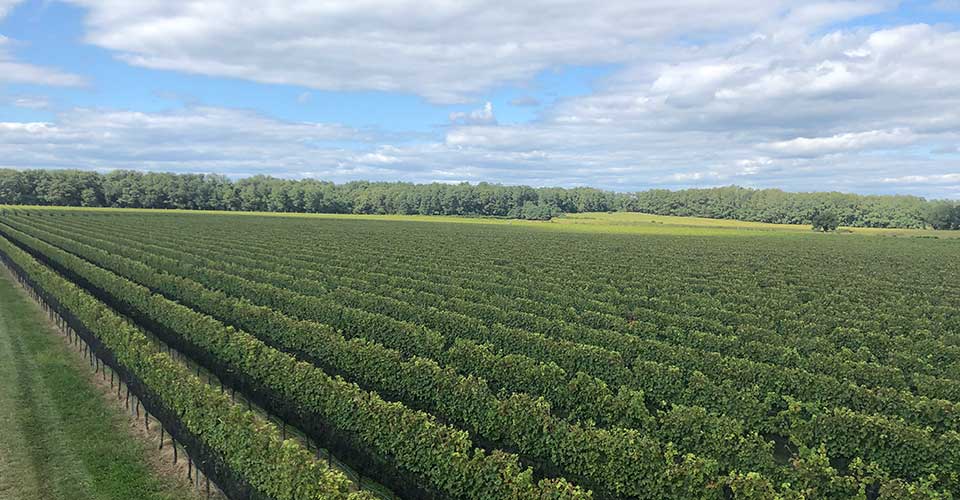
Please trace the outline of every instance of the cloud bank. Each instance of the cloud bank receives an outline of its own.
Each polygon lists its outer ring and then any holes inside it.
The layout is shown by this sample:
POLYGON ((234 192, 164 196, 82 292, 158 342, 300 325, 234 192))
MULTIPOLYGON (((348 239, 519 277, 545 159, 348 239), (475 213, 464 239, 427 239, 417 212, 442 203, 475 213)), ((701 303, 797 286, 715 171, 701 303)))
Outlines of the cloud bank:
POLYGON ((433 103, 469 103, 430 137, 405 138, 328 123, 288 123, 270 117, 269 110, 250 111, 200 106, 169 113, 82 109, 62 110, 51 123, 0 123, 0 154, 13 166, 78 166, 256 173, 349 180, 359 178, 428 181, 492 181, 541 185, 588 185, 621 190, 730 184, 808 190, 830 189, 960 198, 960 35, 955 26, 914 22, 886 25, 847 22, 898 9, 894 2, 715 2, 703 0, 603 2, 588 9, 578 2, 534 1, 508 6, 477 1, 353 2, 293 2, 274 0, 240 8, 236 2, 73 0, 86 9, 86 40, 136 66, 304 87, 301 103, 309 102, 309 88, 324 91, 365 90, 417 95, 433 103), (615 69, 583 95, 542 101, 530 94, 503 105, 536 108, 536 119, 520 123, 499 121, 488 94, 503 86, 526 87, 539 72, 560 67, 602 64, 615 69))

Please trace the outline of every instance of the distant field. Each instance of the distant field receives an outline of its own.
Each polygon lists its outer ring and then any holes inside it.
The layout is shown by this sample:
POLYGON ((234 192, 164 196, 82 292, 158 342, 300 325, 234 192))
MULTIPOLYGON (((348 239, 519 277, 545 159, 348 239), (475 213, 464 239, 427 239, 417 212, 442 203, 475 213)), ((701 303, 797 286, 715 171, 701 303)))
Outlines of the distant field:
MULTIPOLYGON (((692 217, 663 216, 637 213, 614 212, 608 213, 569 214, 557 219, 555 223, 559 225, 577 225, 596 226, 605 230, 643 233, 661 231, 681 234, 685 232, 706 231, 712 229, 750 231, 779 231, 805 233, 813 232, 809 224, 802 225, 778 224, 692 217)), ((865 235, 896 236, 913 236, 947 238, 960 237, 960 231, 940 231, 929 229, 895 229, 873 228, 854 228, 840 227, 839 233, 851 233, 865 235)))
POLYGON ((676 498, 947 498, 960 496, 960 244, 949 231, 858 229, 823 235, 807 227, 619 213, 573 214, 545 222, 445 217, 320 215, 88 209, 16 209, 0 216, 0 238, 30 253, 170 343, 187 349, 199 363, 300 429, 350 467, 408 498, 583 498, 676 498), (467 460, 475 447, 485 451, 467 460))
MULTIPOLYGON (((692 217, 665 216, 630 212, 609 212, 566 214, 549 221, 532 221, 478 217, 404 215, 307 214, 303 213, 276 213, 137 209, 119 209, 54 207, 0 206, 0 210, 5 209, 10 211, 35 209, 55 212, 60 211, 101 213, 188 214, 241 215, 271 217, 411 221, 506 225, 566 231, 637 234, 668 234, 735 235, 753 234, 757 231, 780 231, 792 233, 813 233, 809 225, 778 224, 692 217)), ((960 238, 960 231, 943 231, 928 229, 855 228, 841 227, 837 233, 844 234, 874 235, 899 237, 960 238)))

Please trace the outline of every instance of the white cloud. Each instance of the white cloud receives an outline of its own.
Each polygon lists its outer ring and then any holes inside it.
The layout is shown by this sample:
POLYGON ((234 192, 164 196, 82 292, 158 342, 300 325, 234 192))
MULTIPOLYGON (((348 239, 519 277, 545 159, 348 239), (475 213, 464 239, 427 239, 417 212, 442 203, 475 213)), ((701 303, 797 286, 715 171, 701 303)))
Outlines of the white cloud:
POLYGON ((761 146, 774 152, 788 156, 815 157, 842 152, 857 151, 868 149, 884 149, 906 145, 918 139, 909 129, 894 129, 887 131, 872 131, 838 134, 828 137, 809 138, 803 137, 771 143, 761 146))
POLYGON ((628 63, 669 48, 691 33, 706 38, 780 22, 801 30, 883 9, 887 1, 825 2, 811 6, 808 1, 790 0, 716 2, 709 0, 606 1, 589 4, 543 0, 495 4, 479 0, 401 0, 388 2, 372 0, 307 1, 273 0, 251 4, 226 0, 199 2, 183 0, 70 0, 87 8, 88 41, 116 52, 119 58, 135 65, 331 90, 380 90, 418 94, 436 102, 463 102, 496 85, 525 82, 538 72, 560 65, 628 63))
POLYGON ((18 122, 0 122, 0 132, 5 132, 4 139, 17 137, 12 134, 25 134, 37 136, 41 135, 46 136, 52 133, 56 133, 57 129, 55 125, 49 123, 37 122, 28 122, 24 123, 18 122))
POLYGON ((311 101, 312 99, 312 94, 309 92, 303 92, 297 96, 297 102, 301 104, 305 104, 311 101))
POLYGON ((904 184, 904 183, 915 184, 929 184, 952 183, 960 184, 960 173, 948 173, 950 174, 932 175, 912 175, 896 177, 891 177, 883 178, 881 181, 885 183, 904 184))
POLYGON ((398 163, 401 161, 398 157, 390 155, 383 151, 375 151, 377 152, 366 153, 354 156, 350 159, 355 162, 361 164, 393 164, 398 163))
POLYGON ((825 162, 820 158, 768 156, 751 142, 720 141, 714 132, 633 131, 587 124, 568 125, 546 124, 516 126, 460 126, 449 130, 447 142, 423 142, 387 145, 384 139, 334 124, 284 122, 247 111, 205 107, 195 107, 167 113, 146 113, 98 109, 77 109, 57 115, 53 122, 0 122, 0 156, 3 166, 105 169, 128 168, 166 171, 215 172, 231 175, 267 174, 288 177, 311 177, 341 182, 358 179, 428 182, 436 180, 498 182, 564 186, 589 185, 626 191, 644 188, 739 184, 757 187, 787 186, 793 189, 833 189, 868 192, 906 192, 937 197, 960 197, 956 173, 960 171, 960 159, 932 159, 898 150, 882 155, 864 155, 855 151, 841 151, 825 162), (920 177, 903 177, 906 164, 920 177))
POLYGON ((86 82, 82 77, 52 69, 19 62, 11 59, 9 55, 3 53, 0 43, 0 83, 23 83, 56 86, 80 86, 86 82))
POLYGON ((486 102, 482 108, 473 110, 469 112, 454 112, 450 113, 449 118, 450 122, 455 124, 468 125, 495 124, 496 118, 493 112, 493 107, 491 102, 486 102))
POLYGON ((541 165, 553 167, 556 181, 636 188, 660 184, 673 187, 738 183, 754 186, 880 192, 904 191, 922 195, 960 197, 957 186, 946 176, 960 168, 960 159, 950 156, 960 139, 960 88, 952 82, 960 81, 960 32, 920 24, 878 30, 864 28, 830 32, 787 41, 773 33, 759 33, 686 52, 671 53, 666 60, 643 60, 626 68, 589 95, 559 101, 539 122, 517 125, 455 127, 446 133, 445 145, 463 155, 482 157, 486 163, 516 161, 518 171, 526 168, 525 152, 546 151, 550 159, 541 165), (906 177, 900 185, 882 180, 901 177, 905 168, 922 173, 933 181, 921 183, 906 177))
POLYGON ((75 109, 58 115, 55 122, 0 122, 0 156, 9 167, 131 168, 184 171, 214 171, 231 174, 303 170, 305 166, 320 169, 352 154, 331 145, 342 141, 365 143, 369 137, 352 129, 334 124, 283 122, 248 111, 206 107, 196 107, 164 113, 150 113, 96 109, 75 109))
POLYGON ((15 97, 9 101, 13 106, 28 109, 45 109, 50 106, 50 102, 46 97, 32 96, 23 96, 19 97, 15 97))

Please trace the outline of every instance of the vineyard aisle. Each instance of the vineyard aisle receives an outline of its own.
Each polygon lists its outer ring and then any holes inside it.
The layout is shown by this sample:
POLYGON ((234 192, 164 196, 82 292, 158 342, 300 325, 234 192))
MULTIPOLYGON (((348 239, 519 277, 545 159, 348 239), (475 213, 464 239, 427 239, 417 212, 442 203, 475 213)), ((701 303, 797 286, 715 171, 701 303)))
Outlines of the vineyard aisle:
POLYGON ((0 274, 0 498, 12 500, 97 499, 166 499, 199 497, 188 486, 172 476, 160 475, 148 464, 151 457, 147 442, 135 437, 130 428, 130 422, 120 407, 104 398, 92 380, 92 373, 46 321, 38 306, 19 289, 5 269, 0 274))

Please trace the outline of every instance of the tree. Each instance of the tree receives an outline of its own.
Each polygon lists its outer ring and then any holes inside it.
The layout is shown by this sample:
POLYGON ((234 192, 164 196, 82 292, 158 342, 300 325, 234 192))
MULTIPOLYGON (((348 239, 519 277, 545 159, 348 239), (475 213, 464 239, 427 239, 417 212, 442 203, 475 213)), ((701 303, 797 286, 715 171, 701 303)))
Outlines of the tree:
POLYGON ((930 208, 925 218, 926 222, 934 229, 944 230, 955 229, 960 229, 960 205, 955 206, 948 202, 938 202, 930 208))
POLYGON ((531 201, 526 201, 521 210, 518 218, 530 220, 539 220, 546 221, 555 216, 554 210, 549 205, 541 205, 531 201))
POLYGON ((811 218, 812 226, 814 230, 818 230, 824 232, 836 230, 839 225, 839 219, 836 213, 828 210, 818 210, 811 218))

